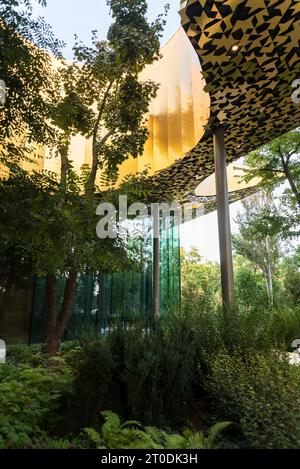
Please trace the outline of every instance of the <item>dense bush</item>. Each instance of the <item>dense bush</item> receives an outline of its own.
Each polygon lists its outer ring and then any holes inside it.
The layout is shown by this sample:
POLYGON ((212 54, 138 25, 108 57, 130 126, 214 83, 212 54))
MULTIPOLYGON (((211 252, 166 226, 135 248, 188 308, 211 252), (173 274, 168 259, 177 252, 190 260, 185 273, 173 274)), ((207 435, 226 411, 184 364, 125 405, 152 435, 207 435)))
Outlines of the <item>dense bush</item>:
POLYGON ((175 321, 167 326, 163 321, 152 334, 138 328, 127 330, 118 330, 111 333, 106 337, 83 344, 83 350, 79 357, 74 399, 78 404, 81 419, 88 425, 93 424, 100 412, 109 409, 118 413, 125 418, 133 418, 148 424, 176 427, 185 423, 187 406, 192 395, 193 387, 197 374, 197 337, 194 331, 183 321, 175 321))
POLYGON ((284 279, 284 285, 287 295, 288 299, 291 303, 299 306, 300 304, 300 275, 299 268, 297 264, 295 265, 292 264, 287 267, 284 279))
MULTIPOLYGON (((177 431, 192 422, 198 429, 217 420, 232 420, 239 424, 245 436, 236 429, 218 444, 222 447, 293 448, 300 445, 300 370, 287 364, 282 358, 272 354, 272 350, 289 349, 293 339, 299 337, 299 309, 287 307, 279 309, 239 305, 227 310, 205 307, 197 309, 187 315, 173 314, 160 320, 153 332, 138 326, 126 329, 117 329, 102 337, 86 330, 79 341, 63 344, 60 356, 50 358, 38 347, 11 347, 8 352, 8 364, 0 366, 0 446, 7 448, 89 448, 93 443, 81 429, 91 426, 97 433, 92 433, 98 442, 103 437, 101 427, 103 421, 100 413, 108 409, 120 415, 122 420, 133 419, 144 423, 143 431, 147 434, 146 426, 151 425, 162 429, 156 434, 172 436, 170 429, 177 431)), ((132 441, 133 448, 142 445, 144 441, 132 441)), ((167 441, 160 440, 162 446, 169 447, 167 441)), ((111 443, 102 443, 110 448, 111 443)))
POLYGON ((236 298, 238 303, 244 307, 252 309, 254 305, 256 307, 258 306, 268 308, 269 300, 266 288, 266 284, 262 274, 256 272, 251 268, 247 266, 242 266, 236 269, 235 276, 235 284, 236 298))
POLYGON ((281 343, 285 348, 287 350, 291 349, 292 343, 295 339, 300 339, 300 306, 295 306, 293 307, 288 305, 283 308, 277 309, 273 311, 272 322, 272 332, 274 339, 274 343, 281 343))
POLYGON ((181 305, 182 311, 186 314, 192 314, 195 312, 195 308, 200 309, 213 310, 217 305, 221 303, 221 283, 219 267, 216 263, 204 263, 197 250, 193 249, 187 254, 182 248, 181 253, 181 305))
POLYGON ((30 365, 33 367, 39 366, 45 364, 47 361, 46 355, 42 351, 41 346, 33 345, 35 346, 25 346, 20 345, 16 346, 9 346, 7 352, 7 359, 8 363, 15 364, 23 364, 30 365))
POLYGON ((98 418, 100 412, 109 409, 120 414, 122 418, 133 418, 146 424, 176 428, 186 423, 188 405, 194 400, 205 397, 203 384, 208 372, 208 362, 223 349, 231 353, 237 348, 245 355, 250 350, 267 355, 274 349, 279 349, 291 338, 297 338, 297 320, 291 321, 290 329, 286 331, 286 337, 282 337, 280 321, 287 321, 286 317, 287 310, 279 310, 260 308, 244 308, 240 307, 229 308, 224 315, 222 310, 200 310, 194 315, 184 319, 179 317, 167 318, 159 324, 156 330, 150 334, 138 327, 127 330, 117 330, 104 337, 85 341, 82 346, 82 351, 78 353, 75 363, 77 377, 75 384, 74 405, 78 406, 78 420, 85 426, 93 425, 98 418))
POLYGON ((244 355, 237 351, 230 354, 226 350, 211 359, 210 366, 210 375, 208 381, 208 390, 221 416, 240 422, 242 430, 250 446, 254 448, 299 448, 300 444, 300 369, 289 365, 285 358, 275 354, 255 353, 244 355))
POLYGON ((59 361, 56 364, 52 363, 48 368, 44 367, 34 367, 22 364, 18 365, 10 364, 4 364, 0 366, 0 448, 17 448, 30 446, 32 440, 35 436, 42 435, 45 427, 51 427, 59 418, 59 412, 62 397, 71 391, 73 378, 72 373, 68 367, 59 361))

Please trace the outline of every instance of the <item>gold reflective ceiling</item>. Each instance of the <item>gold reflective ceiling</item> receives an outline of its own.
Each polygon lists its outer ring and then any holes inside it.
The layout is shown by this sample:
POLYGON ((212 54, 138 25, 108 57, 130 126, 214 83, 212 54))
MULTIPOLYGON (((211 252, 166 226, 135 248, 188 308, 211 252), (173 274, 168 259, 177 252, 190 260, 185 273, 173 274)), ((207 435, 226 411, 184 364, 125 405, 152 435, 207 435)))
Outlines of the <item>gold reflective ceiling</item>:
POLYGON ((202 69, 201 74, 206 84, 205 91, 209 93, 211 102, 210 111, 210 118, 205 128, 205 133, 194 148, 187 152, 185 156, 168 168, 156 173, 152 180, 154 188, 153 198, 174 197, 180 201, 192 198, 199 183, 214 172, 212 128, 222 124, 226 130, 226 142, 228 162, 237 159, 265 143, 298 126, 300 122, 300 106, 292 102, 293 82, 300 77, 300 0, 227 0, 221 1, 188 0, 181 3, 183 7, 181 11, 182 23, 184 29, 198 55, 202 69), (237 50, 233 51, 234 45, 237 50))
POLYGON ((121 165, 120 169, 119 182, 128 174, 134 174, 148 169, 150 175, 169 167, 182 158, 195 147, 203 136, 210 116, 210 101, 209 96, 204 90, 205 83, 201 74, 200 62, 183 29, 181 27, 161 50, 161 58, 153 64, 146 67, 140 77, 141 81, 151 80, 157 83, 159 87, 156 98, 151 102, 148 115, 146 117, 149 136, 143 155, 137 158, 131 158, 121 165))

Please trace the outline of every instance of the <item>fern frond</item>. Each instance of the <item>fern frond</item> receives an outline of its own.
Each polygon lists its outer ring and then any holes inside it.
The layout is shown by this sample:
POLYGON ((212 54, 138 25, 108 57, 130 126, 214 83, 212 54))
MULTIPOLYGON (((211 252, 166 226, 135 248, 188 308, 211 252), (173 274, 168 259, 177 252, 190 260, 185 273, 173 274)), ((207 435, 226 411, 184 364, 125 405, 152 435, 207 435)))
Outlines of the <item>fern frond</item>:
POLYGON ((186 444, 185 449, 211 449, 212 445, 208 439, 204 437, 203 433, 197 432, 192 435, 186 440, 186 444))
POLYGON ((165 448, 168 449, 185 449, 186 445, 186 439, 182 436, 178 434, 170 434, 172 435, 167 435, 165 441, 165 448))
POLYGON ((214 443, 217 438, 220 434, 222 432, 230 426, 233 425, 233 422, 228 421, 224 421, 216 424, 211 427, 208 433, 208 440, 212 443, 214 443))
POLYGON ((115 432, 119 432, 121 429, 121 422, 119 417, 116 413, 109 411, 105 411, 100 414, 104 417, 105 421, 104 425, 102 427, 102 433, 105 438, 110 434, 115 432))
POLYGON ((85 428, 84 431, 91 441, 95 444, 98 449, 103 446, 103 441, 101 436, 95 429, 91 428, 85 428))
POLYGON ((143 425, 139 422, 134 420, 131 420, 127 421, 120 426, 121 429, 129 427, 129 428, 132 427, 138 427, 143 429, 143 425))

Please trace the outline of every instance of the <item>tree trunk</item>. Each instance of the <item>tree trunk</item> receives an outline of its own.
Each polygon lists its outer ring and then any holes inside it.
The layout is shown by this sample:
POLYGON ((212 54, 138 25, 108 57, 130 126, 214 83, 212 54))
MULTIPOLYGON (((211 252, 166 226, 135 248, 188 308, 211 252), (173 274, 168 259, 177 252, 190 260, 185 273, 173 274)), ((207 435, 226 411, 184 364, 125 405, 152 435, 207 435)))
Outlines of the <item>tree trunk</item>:
POLYGON ((46 335, 46 342, 47 344, 47 339, 51 336, 54 331, 56 325, 57 317, 56 297, 57 295, 56 280, 56 276, 53 274, 48 274, 47 279, 47 312, 46 335))
POLYGON ((297 202, 300 208, 300 194, 292 177, 289 170, 287 168, 286 173, 286 175, 292 191, 294 194, 296 198, 297 202))
POLYGON ((273 276, 271 266, 272 265, 268 264, 267 269, 265 275, 266 279, 269 302, 271 306, 274 306, 274 297, 273 280, 273 276))
POLYGON ((299 206, 300 208, 300 193, 298 190, 294 180, 290 171, 289 162, 288 160, 287 162, 282 154, 280 154, 282 162, 284 172, 287 179, 289 183, 291 189, 296 199, 299 206))
POLYGON ((270 241, 268 235, 265 240, 266 244, 266 252, 267 256, 266 263, 266 269, 265 274, 267 285, 268 294, 269 298, 269 302, 271 306, 274 306, 274 302, 273 281, 273 271, 271 261, 271 254, 272 256, 270 245, 270 241))
POLYGON ((57 315, 56 302, 56 279, 54 273, 47 276, 48 303, 47 331, 45 343, 47 351, 50 356, 57 354, 62 339, 64 335, 67 324, 71 314, 75 299, 77 279, 77 272, 71 272, 67 280, 64 291, 64 296, 62 305, 59 316, 57 315))
POLYGON ((61 185, 62 185, 64 189, 66 189, 67 183, 67 176, 69 167, 68 152, 68 145, 62 145, 59 149, 59 151, 61 159, 61 185))
POLYGON ((87 183, 86 182, 85 192, 87 195, 91 195, 94 193, 95 189, 95 183, 97 175, 98 163, 96 160, 96 158, 93 158, 93 161, 91 170, 87 183))
POLYGON ((64 292, 64 297, 62 306, 59 318, 57 324, 57 333, 60 340, 62 339, 68 322, 71 314, 75 299, 76 291, 77 280, 78 272, 70 272, 68 280, 67 280, 64 292))

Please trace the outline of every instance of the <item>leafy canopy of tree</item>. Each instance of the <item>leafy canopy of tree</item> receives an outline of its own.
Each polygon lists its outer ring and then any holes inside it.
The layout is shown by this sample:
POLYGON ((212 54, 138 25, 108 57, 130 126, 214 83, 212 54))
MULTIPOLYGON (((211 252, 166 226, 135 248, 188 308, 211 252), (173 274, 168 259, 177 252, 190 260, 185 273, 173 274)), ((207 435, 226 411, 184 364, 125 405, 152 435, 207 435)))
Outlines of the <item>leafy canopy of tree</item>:
POLYGON ((68 146, 69 132, 70 126, 65 123, 62 118, 67 116, 64 111, 64 104, 71 98, 80 102, 83 110, 90 109, 89 113, 83 111, 80 115, 83 119, 80 126, 74 128, 92 139, 92 162, 86 183, 86 191, 91 192, 95 190, 98 168, 106 174, 108 181, 114 181, 117 176, 118 166, 131 156, 136 157, 142 154, 148 135, 145 118, 151 100, 156 94, 158 85, 150 80, 143 82, 139 79, 139 75, 146 65, 151 63, 159 58, 160 38, 165 22, 162 15, 153 23, 149 24, 146 18, 147 10, 147 2, 143 0, 122 1, 118 0, 107 0, 114 21, 109 30, 106 42, 98 40, 96 31, 92 32, 92 46, 86 46, 77 39, 74 49, 75 62, 61 72, 66 96, 59 119, 61 129, 65 132, 66 150, 68 146))
MULTIPOLYGON (((2 0, 0 6, 0 78, 6 83, 6 104, 0 108, 0 144, 1 152, 0 157, 2 162, 27 158, 32 158, 28 144, 32 142, 43 143, 47 141, 51 132, 49 121, 51 110, 51 102, 55 93, 55 83, 50 53, 58 57, 60 46, 63 44, 54 37, 51 27, 41 18, 34 18, 30 0, 2 0)), ((42 5, 46 5, 46 0, 37 0, 42 5)))
POLYGON ((286 257, 283 261, 281 268, 281 273, 283 280, 285 289, 287 293, 287 298, 291 303, 296 305, 300 305, 300 246, 298 246, 295 252, 290 256, 286 257))
POLYGON ((181 248, 181 277, 182 299, 182 308, 184 313, 187 314, 194 312, 196 307, 201 308, 213 309, 220 301, 221 296, 220 285, 220 276, 219 267, 216 263, 206 262, 195 247, 188 252, 181 248))
POLYGON ((299 128, 274 140, 256 151, 249 154, 246 158, 246 164, 251 169, 245 173, 246 182, 250 180, 254 177, 259 177, 261 180, 260 186, 264 189, 268 190, 272 192, 277 188, 285 185, 282 200, 282 214, 271 217, 276 226, 279 222, 283 233, 287 237, 299 234, 300 212, 300 130, 299 128))
POLYGON ((233 243, 236 253, 244 257, 252 263, 253 267, 261 270, 265 277, 270 303, 273 304, 274 299, 273 284, 273 280, 276 269, 281 256, 280 230, 275 228, 269 221, 273 213, 278 213, 270 195, 261 192, 243 201, 243 212, 238 215, 237 222, 241 233, 233 237, 233 243))
POLYGON ((35 172, 30 174, 20 170, 17 174, 13 174, 8 178, 0 180, 0 225, 7 228, 1 233, 1 252, 22 252, 21 259, 27 259, 36 275, 43 276, 54 272, 62 276, 67 276, 70 271, 86 273, 98 271, 100 265, 102 273, 116 271, 130 267, 130 256, 121 238, 101 240, 97 238, 95 228, 97 223, 96 208, 99 201, 95 198, 83 198, 80 193, 80 180, 73 172, 73 182, 69 183, 67 191, 62 191, 59 179, 51 176, 35 172))
MULTIPOLYGON (((106 0, 111 9, 113 21, 106 41, 98 41, 97 32, 93 32, 92 45, 88 47, 77 41, 74 47, 76 63, 69 65, 62 62, 59 70, 46 74, 51 67, 51 61, 45 50, 57 53, 58 42, 54 39, 51 31, 42 20, 33 20, 30 0, 5 2, 1 13, 6 15, 1 27, 7 36, 4 46, 4 53, 10 61, 5 59, 6 72, 2 74, 8 85, 8 100, 4 107, 3 124, 7 123, 3 141, 25 131, 27 141, 49 143, 61 158, 61 171, 59 176, 48 174, 27 174, 15 166, 8 179, 1 181, 2 207, 0 224, 4 227, 9 221, 9 229, 3 232, 1 255, 7 258, 13 252, 19 254, 12 259, 13 267, 23 262, 31 266, 35 274, 47 276, 47 329, 45 339, 49 353, 56 353, 73 307, 79 273, 115 271, 129 266, 133 260, 121 239, 100 241, 96 236, 95 208, 99 202, 116 196, 117 192, 101 192, 95 183, 100 169, 105 175, 105 181, 112 182, 117 178, 118 165, 129 157, 141 154, 148 135, 144 117, 151 99, 155 96, 157 85, 151 81, 141 82, 139 76, 144 67, 159 57, 159 39, 164 26, 163 15, 150 25, 146 19, 147 5, 146 0, 106 0), (80 177, 73 172, 69 152, 71 137, 79 133, 92 139, 92 166, 85 168, 80 177), (57 275, 66 276, 64 296, 59 311, 57 305, 57 275), (19 46, 25 60, 10 50, 12 44, 19 46), (51 77, 51 84, 44 80, 45 76, 51 77), (24 11, 20 11, 20 6, 24 6, 24 11)), ((130 178, 123 183, 132 197, 140 196, 138 186, 139 178, 134 178, 132 192, 130 178)), ((141 193, 145 194, 146 187, 142 184, 141 193)))

